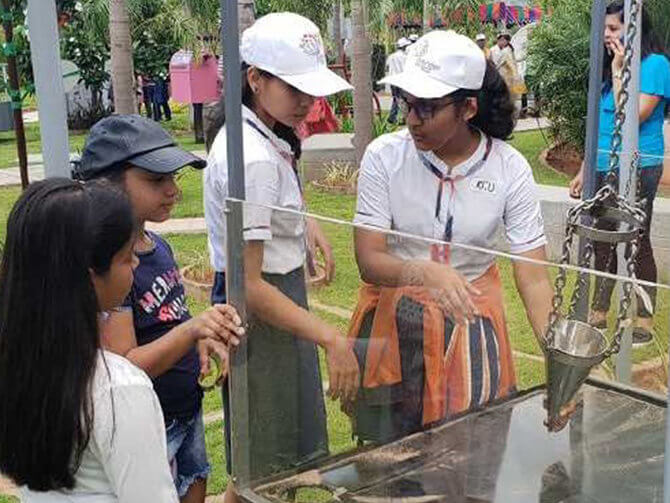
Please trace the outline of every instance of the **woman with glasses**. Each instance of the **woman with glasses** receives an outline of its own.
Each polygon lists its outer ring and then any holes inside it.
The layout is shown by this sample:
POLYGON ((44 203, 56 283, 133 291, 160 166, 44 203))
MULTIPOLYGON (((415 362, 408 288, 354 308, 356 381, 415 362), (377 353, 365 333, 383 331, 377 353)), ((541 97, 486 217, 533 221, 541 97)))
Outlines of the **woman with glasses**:
MULTIPOLYGON (((362 384, 356 401, 349 409, 355 417, 355 431, 361 441, 384 442, 433 425, 457 413, 480 407, 516 392, 513 358, 505 321, 500 274, 493 255, 457 246, 466 245, 488 249, 496 248, 496 232, 502 226, 512 252, 526 258, 545 260, 545 239, 542 216, 531 169, 524 157, 505 142, 514 130, 514 107, 503 79, 474 42, 453 32, 434 31, 421 38, 411 50, 403 73, 381 80, 399 89, 409 128, 379 138, 369 145, 361 164, 355 223, 366 226, 355 230, 355 251, 363 285, 350 329, 361 371, 362 384)), ((551 308, 552 288, 545 268, 519 260, 512 265, 517 288, 524 303, 533 334, 541 341, 551 308)))

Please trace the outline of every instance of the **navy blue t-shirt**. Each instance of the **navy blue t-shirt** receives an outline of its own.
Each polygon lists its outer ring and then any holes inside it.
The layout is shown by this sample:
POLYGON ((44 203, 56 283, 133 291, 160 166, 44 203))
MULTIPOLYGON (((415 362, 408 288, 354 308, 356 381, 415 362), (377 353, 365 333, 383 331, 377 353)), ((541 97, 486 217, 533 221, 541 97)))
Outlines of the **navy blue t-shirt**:
MULTIPOLYGON (((135 270, 133 286, 124 306, 132 308, 134 325, 137 342, 140 347, 161 337, 175 327, 191 318, 186 302, 184 289, 173 253, 168 243, 155 233, 147 232, 156 245, 152 251, 138 253, 139 265, 135 270)), ((180 361, 164 374, 153 379, 154 388, 160 401, 166 423, 173 419, 190 419, 201 407, 202 391, 198 383, 200 365, 197 350, 193 347, 180 361)))

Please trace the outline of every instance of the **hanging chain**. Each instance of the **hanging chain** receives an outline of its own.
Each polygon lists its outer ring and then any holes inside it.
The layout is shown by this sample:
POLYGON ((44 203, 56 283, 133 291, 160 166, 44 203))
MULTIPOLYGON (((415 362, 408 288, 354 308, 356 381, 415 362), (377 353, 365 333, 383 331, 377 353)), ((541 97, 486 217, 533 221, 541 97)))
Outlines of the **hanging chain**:
MULTIPOLYGON (((632 0, 627 29, 627 39, 622 70, 622 81, 620 93, 616 105, 615 123, 613 132, 609 162, 609 170, 606 177, 606 182, 591 199, 583 201, 568 211, 565 239, 563 243, 561 262, 562 266, 569 264, 576 227, 581 223, 582 217, 598 206, 612 205, 631 214, 642 223, 646 217, 638 204, 632 205, 619 195, 618 184, 618 174, 621 162, 620 153, 623 141, 622 134, 626 118, 626 106, 630 98, 628 90, 632 75, 633 42, 638 30, 640 9, 642 0, 632 0)), ((639 248, 639 234, 629 246, 630 252, 626 266, 629 279, 624 285, 615 334, 608 352, 608 356, 619 351, 622 337, 626 327, 625 323, 632 300, 633 282, 635 278, 635 261, 639 248)), ((565 267, 560 267, 554 283, 554 292, 545 343, 545 348, 551 348, 555 341, 555 333, 564 301, 564 291, 567 280, 567 271, 565 267)), ((586 275, 581 273, 572 299, 569 315, 573 317, 579 299, 581 288, 585 287, 586 275)), ((580 262, 581 267, 588 267, 594 252, 593 242, 589 241, 580 262)), ((633 165, 637 168, 639 164, 639 155, 633 158, 633 165)), ((630 178, 625 193, 630 194, 630 178)), ((616 251, 616 243, 612 248, 616 251)))
POLYGON ((613 134, 610 154, 609 171, 607 177, 607 183, 615 187, 618 177, 618 172, 620 165, 620 152, 623 141, 622 136, 622 132, 626 119, 625 107, 629 100, 628 88, 632 77, 633 42, 637 33, 640 9, 642 0, 632 0, 629 16, 629 22, 627 28, 627 37, 624 55, 624 61, 622 69, 622 85, 619 98, 616 104, 615 124, 613 134))
MULTIPOLYGON (((549 316, 549 321, 545 343, 545 347, 549 348, 553 345, 555 337, 555 328, 561 316, 561 309, 564 301, 563 294, 567 278, 567 271, 564 267, 560 267, 555 280, 554 289, 554 295, 552 301, 552 309, 549 316)), ((574 236, 575 224, 569 215, 566 227, 566 237, 563 243, 562 250, 561 265, 568 265, 570 262, 571 250, 574 236)), ((569 214, 574 210, 574 207, 569 214)))
MULTIPOLYGON (((580 272, 574 290, 569 311, 568 318, 574 318, 578 304, 580 300, 582 291, 586 291, 589 274, 588 272, 580 272)), ((594 246, 592 240, 587 240, 584 248, 584 252, 579 264, 579 266, 585 269, 590 269, 591 259, 594 253, 594 246)))

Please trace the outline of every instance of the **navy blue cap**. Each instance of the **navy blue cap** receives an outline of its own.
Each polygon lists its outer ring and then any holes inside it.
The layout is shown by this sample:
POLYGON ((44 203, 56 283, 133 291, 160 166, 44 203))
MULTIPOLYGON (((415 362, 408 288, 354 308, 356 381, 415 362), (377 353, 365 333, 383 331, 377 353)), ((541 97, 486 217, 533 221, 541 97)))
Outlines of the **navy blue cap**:
POLYGON ((206 161, 179 147, 171 136, 156 122, 139 115, 114 115, 98 121, 91 129, 79 161, 75 163, 72 177, 83 180, 87 180, 114 169, 122 168, 129 164, 153 173, 162 174, 171 174, 188 165, 202 170, 206 165, 206 161))

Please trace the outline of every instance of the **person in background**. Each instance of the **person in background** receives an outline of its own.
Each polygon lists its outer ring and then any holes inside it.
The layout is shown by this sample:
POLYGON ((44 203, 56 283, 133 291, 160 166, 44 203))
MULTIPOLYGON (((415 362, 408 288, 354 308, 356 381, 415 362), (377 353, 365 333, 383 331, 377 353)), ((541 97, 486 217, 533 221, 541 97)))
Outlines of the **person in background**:
POLYGON ((513 46, 511 44, 511 35, 505 30, 498 33, 497 42, 490 50, 490 58, 493 63, 505 82, 512 98, 512 103, 516 105, 521 95, 527 91, 522 79, 520 79, 513 46))
POLYGON ((7 223, 7 235, 0 268, 0 401, 0 471, 18 484, 23 503, 147 503, 178 503, 178 499, 170 471, 161 407, 147 375, 126 359, 103 349, 99 325, 104 313, 119 307, 130 290, 138 260, 133 251, 136 231, 132 208, 125 194, 109 184, 76 182, 57 178, 31 184, 14 205, 7 223))
POLYGON ((478 33, 475 40, 477 44, 484 53, 487 60, 490 59, 490 50, 487 46, 487 38, 485 34, 483 33, 478 33))
POLYGON ((154 119, 154 106, 153 104, 154 100, 154 96, 156 85, 154 81, 149 77, 144 75, 141 76, 142 90, 142 96, 144 101, 145 109, 145 116, 150 119, 154 119))
POLYGON ((161 76, 154 79, 155 85, 155 89, 153 95, 153 104, 154 120, 158 122, 162 121, 164 113, 166 121, 171 121, 172 115, 169 103, 169 89, 168 82, 161 76))
MULTIPOLYGON (((407 38, 403 37, 396 42, 397 50, 388 57, 386 63, 386 70, 388 75, 393 75, 401 73, 404 67, 406 56, 405 49, 413 44, 407 38)), ((388 119, 388 123, 396 124, 399 110, 399 89, 391 86, 392 98, 392 104, 388 119)))
MULTIPOLYGON (((663 158, 665 150, 663 127, 666 107, 670 99, 670 62, 653 29, 647 13, 643 9, 642 28, 639 109, 640 128, 639 133, 640 169, 639 200, 645 201, 646 220, 635 265, 636 277, 651 282, 657 282, 657 270, 650 238, 650 233, 654 202, 663 169, 663 158)), ((605 22, 605 45, 606 52, 601 99, 599 125, 598 156, 596 170, 596 187, 600 188, 605 184, 609 166, 609 157, 615 120, 616 103, 620 98, 622 86, 622 70, 624 62, 624 0, 617 0, 607 6, 605 22)), ((609 279, 597 278, 589 321, 594 327, 607 328, 607 315, 615 282, 609 279)), ((649 344, 653 339, 653 313, 647 310, 643 301, 638 298, 638 310, 633 331, 633 345, 649 344)), ((611 254, 609 245, 605 243, 595 243, 595 269, 617 273, 617 259, 611 254)), ((581 198, 585 166, 570 183, 570 196, 581 198)), ((656 301, 656 288, 645 287, 654 308, 656 301)))

